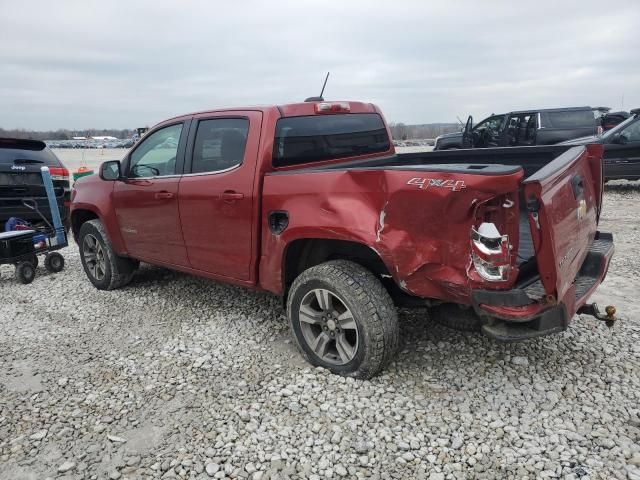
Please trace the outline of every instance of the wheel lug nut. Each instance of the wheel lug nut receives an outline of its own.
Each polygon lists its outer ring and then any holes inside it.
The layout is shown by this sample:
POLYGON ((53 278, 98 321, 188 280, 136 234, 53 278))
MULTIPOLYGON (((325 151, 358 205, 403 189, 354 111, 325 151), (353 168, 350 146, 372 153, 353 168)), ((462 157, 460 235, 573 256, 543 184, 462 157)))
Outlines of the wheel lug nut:
POLYGON ((330 332, 331 336, 335 336, 335 332, 332 331, 330 332))

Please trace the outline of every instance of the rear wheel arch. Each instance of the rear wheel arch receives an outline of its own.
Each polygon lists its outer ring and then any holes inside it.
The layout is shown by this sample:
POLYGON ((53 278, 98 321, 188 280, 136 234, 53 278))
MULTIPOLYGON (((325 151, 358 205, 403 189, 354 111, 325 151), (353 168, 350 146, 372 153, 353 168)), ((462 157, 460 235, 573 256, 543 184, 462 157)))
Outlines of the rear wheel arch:
MULTIPOLYGON (((347 260, 359 264, 379 277, 390 279, 389 271, 378 253, 365 244, 353 241, 340 240, 321 238, 305 238, 291 241, 285 251, 283 261, 283 289, 286 297, 289 289, 296 278, 307 269, 331 260, 347 260)), ((384 282, 385 286, 389 291, 388 282, 384 282)))

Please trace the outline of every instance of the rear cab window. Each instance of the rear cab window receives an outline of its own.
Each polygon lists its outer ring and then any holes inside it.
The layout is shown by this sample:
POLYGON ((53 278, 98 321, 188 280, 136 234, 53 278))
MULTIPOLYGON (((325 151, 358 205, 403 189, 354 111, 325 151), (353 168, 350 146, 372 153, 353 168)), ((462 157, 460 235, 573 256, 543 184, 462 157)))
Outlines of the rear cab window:
POLYGON ((347 114, 314 115, 282 118, 277 121, 273 154, 273 167, 279 167, 292 166, 302 164, 384 152, 390 150, 390 140, 384 122, 378 113, 351 113, 347 114))

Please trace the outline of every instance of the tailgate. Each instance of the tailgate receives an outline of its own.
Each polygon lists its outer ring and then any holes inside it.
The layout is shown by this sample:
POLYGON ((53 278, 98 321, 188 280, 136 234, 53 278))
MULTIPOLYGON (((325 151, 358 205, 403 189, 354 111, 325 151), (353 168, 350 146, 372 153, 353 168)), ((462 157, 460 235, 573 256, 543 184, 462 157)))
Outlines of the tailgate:
POLYGON ((602 145, 589 145, 571 148, 523 182, 524 193, 540 277, 547 294, 560 301, 571 287, 581 267, 595 236, 602 200, 602 161, 603 149, 602 145))

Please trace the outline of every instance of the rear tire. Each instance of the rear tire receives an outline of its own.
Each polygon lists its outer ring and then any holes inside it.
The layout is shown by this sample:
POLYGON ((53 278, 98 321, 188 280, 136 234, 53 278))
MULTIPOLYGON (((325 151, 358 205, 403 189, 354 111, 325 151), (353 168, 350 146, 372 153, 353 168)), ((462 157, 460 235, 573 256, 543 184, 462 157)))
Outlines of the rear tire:
POLYGON ((437 323, 448 328, 459 331, 468 332, 477 332, 481 330, 482 323, 480 319, 472 308, 460 306, 452 303, 447 303, 431 308, 429 312, 431 318, 437 323))
POLYGON ((116 254, 100 220, 94 219, 83 223, 79 232, 79 247, 82 264, 88 278, 97 289, 104 290, 113 290, 127 285, 131 280, 137 266, 136 262, 120 256, 116 254))
POLYGON ((56 252, 52 252, 46 255, 44 263, 46 270, 52 273, 59 273, 64 269, 65 263, 64 257, 60 253, 56 252))
POLYGON ((15 276, 18 281, 23 284, 29 284, 34 280, 36 273, 35 268, 31 261, 20 261, 16 266, 15 272, 15 276))
POLYGON ((313 366, 321 366, 339 375, 368 379, 378 374, 395 355, 399 341, 399 332, 396 309, 390 296, 376 276, 358 264, 343 260, 334 260, 309 268, 296 278, 289 292, 287 304, 287 311, 293 335, 302 354, 313 366))

